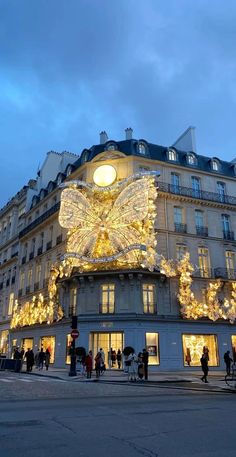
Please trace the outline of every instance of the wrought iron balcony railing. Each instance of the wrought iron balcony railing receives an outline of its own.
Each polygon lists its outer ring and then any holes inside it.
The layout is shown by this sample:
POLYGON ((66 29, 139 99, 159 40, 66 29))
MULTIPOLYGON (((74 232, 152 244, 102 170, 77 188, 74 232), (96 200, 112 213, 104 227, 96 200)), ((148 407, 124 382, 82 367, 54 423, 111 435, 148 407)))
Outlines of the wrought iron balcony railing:
POLYGON ((39 288, 39 282, 35 282, 37 283, 34 283, 34 291, 37 291, 39 288))
POLYGON ((223 238, 226 240, 230 240, 234 241, 234 232, 230 231, 227 231, 223 230, 223 238))
POLYGON ((37 253, 38 256, 42 254, 43 250, 43 247, 42 246, 38 248, 37 253))
POLYGON ((147 305, 143 305, 143 313, 146 314, 156 314, 157 312, 157 304, 155 303, 150 303, 147 305))
POLYGON ((46 246, 46 250, 48 250, 52 248, 52 241, 48 241, 50 242, 47 242, 46 246))
POLYGON ((15 282, 15 277, 14 275, 11 279, 11 284, 14 284, 15 282))
POLYGON ((34 257, 34 251, 32 251, 29 255, 29 260, 32 260, 34 257))
POLYGON ((6 282, 6 287, 8 287, 10 283, 10 279, 7 279, 6 282))
POLYGON ((200 226, 196 226, 196 234, 200 236, 207 237, 208 235, 208 227, 200 226))
POLYGON ((175 232, 182 233, 187 233, 187 225, 182 223, 176 223, 174 224, 175 226, 175 232))
POLYGON ((100 303, 99 306, 99 313, 102 314, 114 314, 115 312, 115 305, 113 304, 104 304, 100 303))
POLYGON ((235 269, 231 269, 223 268, 219 267, 221 268, 215 268, 214 271, 215 277, 216 279, 220 278, 225 279, 230 279, 235 280, 236 278, 236 271, 235 269))
POLYGON ((59 210, 60 206, 60 202, 59 202, 45 212, 26 227, 19 233, 19 238, 21 238, 27 234, 29 232, 35 228, 43 222, 52 215, 59 210))
POLYGON ((25 264, 26 262, 26 257, 25 255, 22 259, 22 262, 20 263, 25 264))
POLYGON ((214 273, 214 269, 210 268, 196 268, 193 273, 192 276, 198 278, 213 278, 215 277, 214 273))
POLYGON ((236 197, 233 196, 223 195, 217 193, 200 190, 175 185, 163 182, 158 182, 158 187, 161 192, 165 192, 179 195, 198 199, 211 201, 219 203, 234 205, 236 205, 236 197))
POLYGON ((62 241, 62 235, 58 235, 60 236, 57 236, 56 241, 56 245, 60 244, 62 241))

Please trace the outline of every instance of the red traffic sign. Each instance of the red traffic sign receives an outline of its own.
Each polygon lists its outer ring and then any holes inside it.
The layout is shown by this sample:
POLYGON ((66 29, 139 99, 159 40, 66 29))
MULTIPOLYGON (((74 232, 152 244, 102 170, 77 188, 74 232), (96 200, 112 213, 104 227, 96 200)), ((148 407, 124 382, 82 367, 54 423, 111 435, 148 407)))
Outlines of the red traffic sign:
POLYGON ((79 331, 77 329, 73 329, 71 332, 71 336, 74 340, 75 339, 79 337, 79 331))

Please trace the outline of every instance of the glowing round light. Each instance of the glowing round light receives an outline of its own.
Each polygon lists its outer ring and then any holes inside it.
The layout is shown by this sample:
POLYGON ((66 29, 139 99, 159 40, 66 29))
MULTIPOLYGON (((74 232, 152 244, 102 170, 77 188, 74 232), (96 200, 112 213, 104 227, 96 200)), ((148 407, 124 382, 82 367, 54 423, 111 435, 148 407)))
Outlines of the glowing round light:
POLYGON ((106 187, 112 184, 115 180, 117 175, 116 171, 114 167, 110 165, 103 165, 98 167, 95 171, 93 175, 93 180, 96 185, 100 187, 106 187))

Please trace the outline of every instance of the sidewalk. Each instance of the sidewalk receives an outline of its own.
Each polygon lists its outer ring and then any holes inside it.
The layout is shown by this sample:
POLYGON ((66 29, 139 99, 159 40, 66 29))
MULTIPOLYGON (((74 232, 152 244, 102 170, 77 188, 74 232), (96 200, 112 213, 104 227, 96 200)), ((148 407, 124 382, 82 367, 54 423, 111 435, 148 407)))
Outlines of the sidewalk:
MULTIPOLYGON (((213 387, 225 390, 230 390, 225 381, 225 372, 221 371, 215 371, 209 372, 209 385, 201 382, 202 370, 198 371, 191 371, 161 372, 149 373, 149 377, 148 381, 143 381, 143 383, 153 384, 164 383, 176 384, 181 383, 189 383, 189 388, 195 384, 199 384, 204 387, 204 390, 209 389, 213 387)), ((39 370, 34 369, 29 375, 46 377, 64 380, 74 382, 92 382, 96 380, 94 370, 93 373, 93 377, 89 380, 84 376, 77 372, 77 376, 69 377, 69 367, 65 369, 53 368, 53 367, 46 371, 45 369, 39 370)), ((123 372, 123 370, 108 370, 99 378, 99 382, 120 383, 127 383, 128 379, 127 374, 123 372)))

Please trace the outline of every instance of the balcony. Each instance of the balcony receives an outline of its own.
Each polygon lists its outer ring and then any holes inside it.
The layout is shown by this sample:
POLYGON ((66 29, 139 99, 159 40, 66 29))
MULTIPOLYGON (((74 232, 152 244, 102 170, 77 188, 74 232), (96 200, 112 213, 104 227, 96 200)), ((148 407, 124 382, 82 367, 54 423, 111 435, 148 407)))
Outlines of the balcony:
POLYGON ((209 192, 201 190, 194 189, 181 186, 178 186, 163 182, 159 182, 158 181, 157 186, 160 192, 165 192, 169 193, 176 194, 187 197, 194 198, 202 200, 206 200, 224 204, 236 205, 236 197, 226 195, 222 195, 217 193, 209 192))
POLYGON ((40 290, 39 289, 39 282, 35 282, 37 283, 34 283, 34 291, 40 290))
POLYGON ((198 236, 207 237, 208 237, 208 227, 200 226, 196 226, 196 233, 198 236))
POLYGON ((157 304, 155 303, 150 303, 147 305, 143 305, 143 312, 145 315, 156 314, 157 312, 157 304))
POLYGON ((234 232, 230 231, 223 230, 223 239, 225 240, 229 240, 234 241, 234 232))
POLYGON ((100 303, 99 306, 99 314, 114 314, 115 312, 115 305, 113 304, 104 304, 100 303))
POLYGON ((43 247, 42 246, 38 248, 37 253, 38 256, 42 254, 43 250, 43 247))
POLYGON ((23 294, 23 290, 21 289, 20 290, 19 288, 18 295, 20 298, 23 294))
POLYGON ((26 257, 25 255, 22 259, 22 263, 21 261, 22 265, 26 263, 26 257))
POLYGON ((192 276, 198 278, 213 278, 215 277, 214 272, 214 270, 210 268, 196 268, 194 271, 192 276))
POLYGON ((55 204, 55 205, 45 212, 26 227, 19 233, 19 238, 21 238, 34 229, 48 218, 59 210, 60 206, 60 202, 59 202, 55 204))
POLYGON ((29 255, 29 260, 32 260, 34 257, 34 251, 32 251, 29 255))
POLYGON ((175 232, 180 233, 187 233, 187 225, 182 223, 176 223, 174 224, 175 228, 175 232))
POLYGON ((62 235, 58 235, 60 236, 57 236, 56 241, 56 245, 60 244, 62 241, 62 235))
POLYGON ((51 249, 52 247, 52 241, 49 241, 48 243, 47 241, 46 248, 47 251, 51 249))
POLYGON ((26 294, 30 293, 30 286, 27 286, 26 289, 26 294))
POLYGON ((219 268, 215 268, 214 270, 215 278, 218 279, 230 279, 235 280, 236 278, 236 271, 235 269, 219 268))

